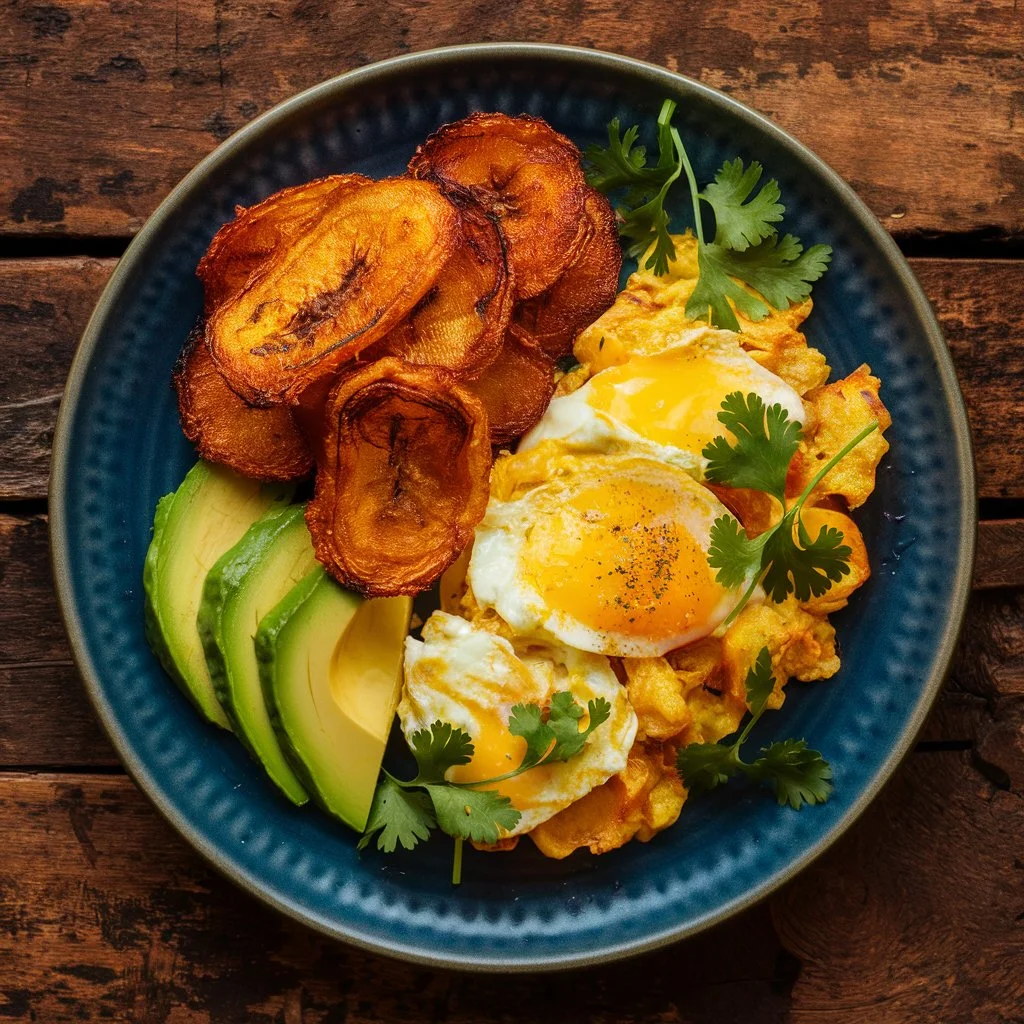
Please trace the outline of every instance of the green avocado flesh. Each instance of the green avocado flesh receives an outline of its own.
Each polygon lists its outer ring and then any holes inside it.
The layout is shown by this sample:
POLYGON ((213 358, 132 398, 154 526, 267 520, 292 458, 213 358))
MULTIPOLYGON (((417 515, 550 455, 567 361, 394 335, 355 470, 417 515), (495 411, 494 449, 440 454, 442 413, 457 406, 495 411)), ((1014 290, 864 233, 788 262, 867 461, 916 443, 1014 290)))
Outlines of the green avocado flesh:
POLYGON ((404 642, 411 613, 411 598, 403 597, 367 600, 343 589, 318 566, 289 593, 261 623, 255 640, 261 678, 278 737, 311 794, 323 808, 361 833, 365 828, 400 690, 404 642))
POLYGON ((160 499, 154 520, 153 533, 144 568, 146 638, 165 669, 208 720, 230 730, 229 721, 217 698, 197 627, 197 614, 208 569, 269 509, 286 507, 294 491, 290 485, 269 485, 246 479, 222 467, 199 460, 176 491, 160 499))
POLYGON ((261 620, 316 566, 312 544, 303 516, 304 508, 298 505, 270 511, 251 526, 239 542, 218 560, 207 576, 198 617, 199 630, 216 692, 237 734, 286 796, 296 804, 304 804, 309 797, 280 746, 264 701, 254 643, 261 620))

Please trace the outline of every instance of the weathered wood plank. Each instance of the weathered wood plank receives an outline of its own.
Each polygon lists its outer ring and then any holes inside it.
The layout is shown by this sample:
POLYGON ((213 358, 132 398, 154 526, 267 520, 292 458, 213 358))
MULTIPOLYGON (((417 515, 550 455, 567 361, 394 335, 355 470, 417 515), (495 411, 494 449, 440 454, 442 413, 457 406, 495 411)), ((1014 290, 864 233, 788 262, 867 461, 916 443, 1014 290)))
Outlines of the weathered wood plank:
POLYGON ((558 981, 537 977, 471 976, 431 971, 363 953, 323 938, 261 906, 205 866, 125 777, 0 775, 0 833, 16 837, 0 865, 0 1015, 57 1023, 86 1018, 228 1024, 400 1021, 404 1024, 569 1021, 735 1024, 784 1022, 794 964, 781 950, 763 906, 711 934, 632 963, 576 972, 558 981))
POLYGON ((4 368, 0 378, 0 498, 38 498, 46 495, 51 446, 56 416, 71 360, 92 308, 117 261, 68 258, 5 261, 0 264, 0 350, 4 368))
POLYGON ((983 523, 979 532, 973 583, 975 589, 986 589, 1019 585, 1019 581, 1024 579, 1024 520, 1003 520, 983 523))
POLYGON ((974 441, 979 495, 983 497, 1024 497, 1024 327, 1011 297, 1024 293, 1024 261, 964 261, 944 259, 913 259, 912 266, 936 311, 954 359, 968 411, 974 441))
POLYGON ((176 181, 231 131, 286 97, 330 75, 383 58, 436 45, 506 39, 575 43, 621 52, 676 69, 735 95, 775 118, 837 168, 900 236, 967 230, 989 237, 1017 237, 1024 231, 1024 102, 1019 84, 1024 68, 1024 22, 1012 0, 942 0, 896 5, 880 0, 849 3, 797 0, 765 9, 757 0, 689 2, 682 16, 666 18, 661 0, 634 0, 625 21, 621 6, 602 0, 556 0, 542 5, 479 3, 461 0, 439 5, 407 0, 338 4, 322 0, 191 0, 34 2, 14 0, 4 9, 0 35, 0 229, 10 233, 131 234, 176 181))
MULTIPOLYGON (((50 581, 45 516, 0 516, 0 765, 84 766, 117 764, 116 758, 97 725, 72 662, 50 581)), ((1012 577, 1013 587, 975 594, 951 681, 923 737, 929 740, 980 740, 977 730, 980 718, 964 718, 980 704, 997 708, 999 700, 1024 694, 1024 573, 1012 577)), ((1005 524, 981 524, 981 549, 998 547, 987 539, 992 535, 1005 540, 1005 524)))
MULTIPOLYGON (((92 307, 115 263, 111 260, 41 259, 0 261, 0 352, 12 372, 0 376, 0 447, 6 455, 0 463, 0 499, 45 497, 54 418, 74 349, 92 307)), ((984 497, 1024 497, 1024 329, 1005 297, 1024 293, 1024 261, 916 259, 911 262, 940 316, 958 368, 974 432, 980 494, 984 497)))
POLYGON ((50 571, 45 517, 39 516, 24 517, 0 516, 0 766, 23 765, 111 765, 119 762, 99 726, 75 668, 53 590, 50 571))
MULTIPOLYGON (((792 1024, 856 1021, 860 1024, 919 1024, 924 1021, 1017 1022, 1024 1006, 1024 878, 1021 839, 1024 834, 1024 759, 1018 760, 1009 783, 995 784, 972 766, 970 752, 939 751, 913 755, 878 800, 840 843, 785 889, 773 903, 773 918, 783 943, 803 965, 793 990, 792 1024)), ((1024 715, 1019 715, 1015 728, 1024 726, 1024 715)))

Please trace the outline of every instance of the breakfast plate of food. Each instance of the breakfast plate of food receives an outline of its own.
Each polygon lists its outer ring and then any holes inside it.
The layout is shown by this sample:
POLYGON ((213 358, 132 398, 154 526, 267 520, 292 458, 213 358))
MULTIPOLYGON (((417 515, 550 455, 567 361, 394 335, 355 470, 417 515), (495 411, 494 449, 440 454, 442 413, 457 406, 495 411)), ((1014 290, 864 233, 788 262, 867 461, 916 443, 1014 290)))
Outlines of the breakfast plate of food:
POLYGON ((905 756, 944 677, 963 617, 974 547, 974 483, 966 418, 948 353, 927 301, 892 241, 845 183, 770 121, 694 81, 623 57, 561 47, 489 44, 413 54, 337 77, 273 109, 223 144, 172 191, 128 249, 91 319, 70 375, 54 445, 51 528, 54 573, 75 656, 98 714, 131 775, 178 831, 218 868, 257 897, 328 934, 409 960, 476 969, 527 970, 574 966, 632 954, 701 930, 775 890, 849 827, 905 756))

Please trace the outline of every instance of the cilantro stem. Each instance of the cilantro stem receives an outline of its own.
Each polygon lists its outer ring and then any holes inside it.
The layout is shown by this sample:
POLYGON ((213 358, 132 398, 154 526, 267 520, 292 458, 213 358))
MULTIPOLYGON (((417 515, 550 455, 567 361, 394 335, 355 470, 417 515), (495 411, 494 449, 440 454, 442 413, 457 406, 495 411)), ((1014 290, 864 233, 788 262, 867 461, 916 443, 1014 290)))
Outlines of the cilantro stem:
POLYGON ((796 511, 803 505, 814 489, 831 470, 862 441, 879 427, 877 419, 864 428, 857 434, 819 470, 802 492, 790 512, 796 511))
MULTIPOLYGON (((794 521, 799 521, 800 510, 814 489, 836 465, 879 426, 877 419, 861 430, 829 460, 815 475, 805 488, 796 501, 783 515, 778 523, 758 536, 753 543, 757 544, 763 550, 771 536, 781 529, 792 531, 794 521)), ((719 629, 725 630, 732 624, 751 598, 757 586, 767 574, 769 566, 762 565, 761 569, 754 577, 739 601, 722 623, 719 629)))
MULTIPOLYGON (((743 609, 752 596, 755 589, 759 585, 767 571, 764 567, 755 574, 746 590, 740 600, 722 623, 720 628, 724 630, 728 628, 743 609)), ((775 531, 772 530, 761 536, 767 536, 775 531)))
POLYGON ((454 840, 454 854, 452 874, 452 886, 461 885, 464 839, 457 837, 454 840))
POLYGON ((698 189, 694 172, 678 131, 672 127, 671 134, 681 163, 686 175, 690 190, 695 222, 695 230, 700 247, 705 245, 702 225, 698 189))

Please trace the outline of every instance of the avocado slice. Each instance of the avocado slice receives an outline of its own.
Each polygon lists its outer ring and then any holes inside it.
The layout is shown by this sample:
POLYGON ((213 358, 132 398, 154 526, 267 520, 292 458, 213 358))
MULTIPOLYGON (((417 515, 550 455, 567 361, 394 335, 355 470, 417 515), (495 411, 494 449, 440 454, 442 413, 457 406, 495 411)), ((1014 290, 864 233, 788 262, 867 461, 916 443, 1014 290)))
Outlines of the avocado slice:
POLYGON ((208 721, 230 730, 230 723, 216 696, 196 624, 205 577, 213 563, 238 541, 255 520, 270 508, 285 508, 292 498, 293 486, 280 484, 268 485, 241 477, 221 466, 202 461, 194 465, 176 491, 161 498, 156 509, 152 538, 144 564, 145 622, 147 640, 162 665, 208 721))
POLYGON ((277 605, 316 564, 311 540, 303 517, 304 507, 296 504, 283 510, 275 508, 256 521, 233 548, 224 554, 208 572, 198 615, 198 625, 215 689, 237 735, 287 797, 299 806, 309 800, 306 791, 285 757, 271 723, 263 695, 253 639, 263 617, 277 605))
POLYGON ((401 686, 402 658, 412 606, 412 598, 402 597, 367 600, 340 587, 318 566, 262 620, 255 641, 261 677, 276 732, 297 773, 320 806, 361 833, 365 828, 401 686))

